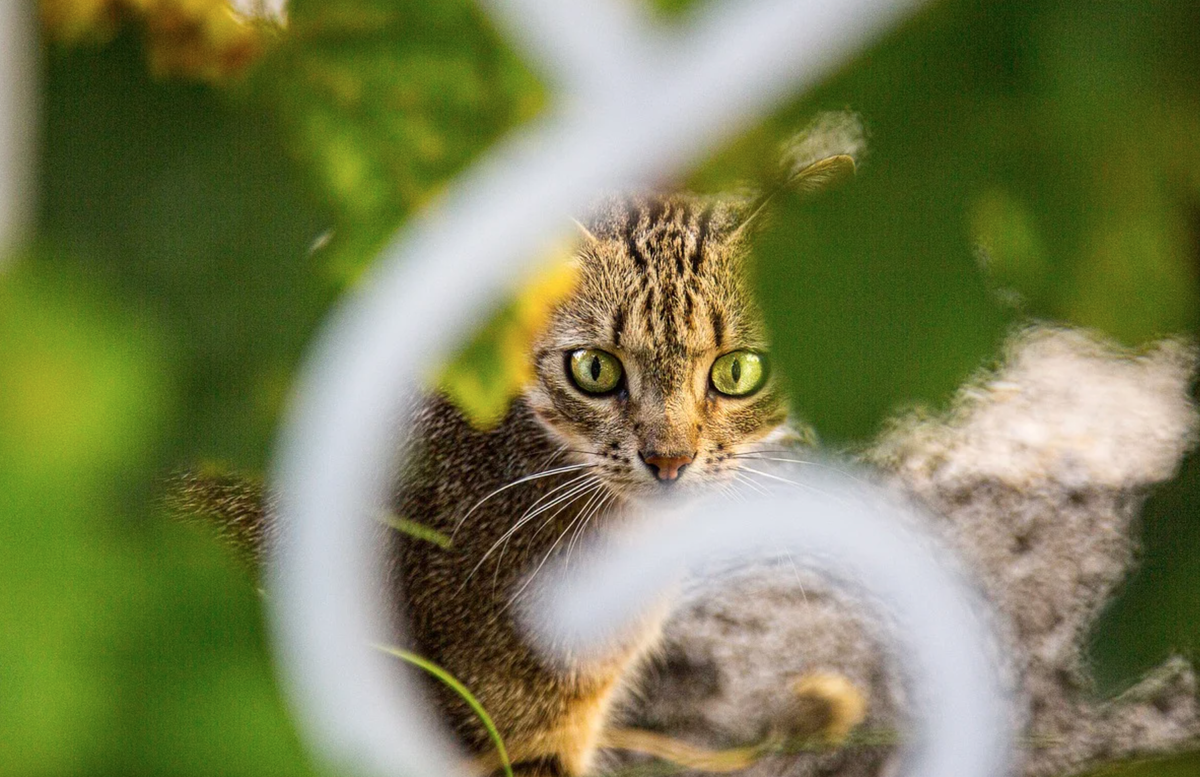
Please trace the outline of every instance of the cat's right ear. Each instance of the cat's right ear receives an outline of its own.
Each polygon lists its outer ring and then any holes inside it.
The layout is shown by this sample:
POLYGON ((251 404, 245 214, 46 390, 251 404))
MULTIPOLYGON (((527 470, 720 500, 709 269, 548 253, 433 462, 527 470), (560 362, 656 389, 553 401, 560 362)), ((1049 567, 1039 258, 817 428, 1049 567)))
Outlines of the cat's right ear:
POLYGON ((805 196, 814 194, 852 176, 865 151, 865 135, 860 118, 855 114, 848 112, 821 113, 811 124, 784 144, 776 172, 759 193, 747 203, 737 224, 730 234, 730 239, 737 239, 760 224, 772 200, 781 192, 792 191, 805 196))

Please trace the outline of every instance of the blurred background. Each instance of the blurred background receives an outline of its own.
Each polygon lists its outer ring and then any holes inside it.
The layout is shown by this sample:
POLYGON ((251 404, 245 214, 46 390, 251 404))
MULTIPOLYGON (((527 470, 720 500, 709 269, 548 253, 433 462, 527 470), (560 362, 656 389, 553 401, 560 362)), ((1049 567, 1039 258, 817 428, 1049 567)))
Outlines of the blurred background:
MULTIPOLYGON (((311 774, 271 673, 253 576, 202 527, 169 520, 161 506, 164 479, 181 468, 206 467, 261 475, 296 367, 325 312, 355 282, 393 232, 499 138, 554 105, 553 92, 468 0, 293 0, 286 19, 238 12, 221 0, 44 0, 27 14, 37 33, 35 186, 17 189, 33 212, 23 237, 0 264, 0 775, 311 774)), ((995 359, 1004 334, 1033 317, 1092 327, 1133 348, 1165 335, 1197 336, 1200 317, 1200 7, 1191 0, 1120 2, 939 0, 691 174, 686 186, 717 192, 770 173, 780 143, 822 110, 855 110, 869 129, 869 153, 855 180, 811 201, 787 200, 757 247, 757 271, 780 365, 791 384, 795 407, 830 446, 854 450, 899 409, 938 410, 966 378, 995 359)), ((1174 481, 1149 496, 1144 518, 1145 558, 1089 639, 1099 695, 1115 694, 1173 651, 1197 657, 1200 626, 1200 458, 1192 458, 1174 481)), ((521 319, 518 299, 472 342, 466 368, 450 372, 465 408, 486 415, 517 369, 504 345, 521 319)), ((1125 775, 1200 775, 1200 757, 1117 767, 1125 775)), ((684 20, 697 2, 643 0, 664 25, 684 20)))

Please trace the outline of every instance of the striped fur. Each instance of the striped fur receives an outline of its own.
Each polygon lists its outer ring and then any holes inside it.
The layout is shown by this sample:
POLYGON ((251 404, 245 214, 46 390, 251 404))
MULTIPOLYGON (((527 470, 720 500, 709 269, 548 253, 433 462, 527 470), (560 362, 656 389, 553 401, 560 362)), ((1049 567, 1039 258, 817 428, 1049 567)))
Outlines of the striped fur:
MULTIPOLYGON (((576 289, 554 311, 535 347, 536 378, 496 428, 480 431, 441 396, 424 396, 414 416, 413 444, 397 478, 392 510, 453 538, 447 548, 380 526, 378 538, 386 556, 385 584, 395 605, 398 640, 446 669, 469 687, 495 720, 521 773, 541 777, 575 777, 592 771, 610 710, 638 664, 657 644, 662 613, 648 617, 601 656, 564 665, 547 660, 531 647, 515 616, 529 579, 548 558, 570 552, 577 539, 602 533, 654 503, 654 497, 718 486, 738 476, 738 454, 778 443, 785 434, 785 402, 774 379, 745 399, 721 396, 710 388, 709 372, 716 357, 735 349, 766 350, 766 334, 746 280, 742 201, 671 195, 610 199, 594 212, 575 260, 579 266, 576 289), (585 395, 567 375, 566 353, 585 346, 616 354, 624 366, 627 390, 606 396, 585 395), (658 481, 638 456, 648 451, 695 454, 695 462, 670 486, 658 481)), ((224 480, 188 480, 181 497, 194 511, 215 514, 229 534, 260 551, 276 534, 267 500, 224 480)), ((444 685, 430 681, 427 693, 472 755, 486 761, 491 753, 490 737, 469 707, 444 685)))
MULTIPOLYGON (((784 430, 785 402, 773 379, 755 395, 741 399, 718 396, 707 378, 714 359, 733 349, 766 347, 764 329, 745 279, 746 248, 738 231, 740 203, 671 194, 606 201, 589 222, 575 260, 579 266, 575 291, 555 309, 535 348, 536 378, 497 429, 473 429, 446 401, 431 398, 417 419, 420 445, 401 484, 396 511, 453 536, 453 547, 442 549, 395 535, 391 581, 402 594, 415 648, 465 681, 493 716, 518 760, 528 762, 535 773, 574 776, 591 771, 610 709, 637 665, 657 644, 661 619, 652 615, 600 656, 563 666, 546 660, 530 647, 510 605, 520 600, 529 580, 548 558, 570 552, 576 538, 606 532, 665 494, 708 489, 735 478, 740 454, 779 440, 784 430), (622 359, 628 390, 601 397, 583 394, 567 376, 566 353, 584 347, 604 349, 622 359), (660 483, 638 456, 650 450, 696 454, 694 462, 675 484, 660 483), (496 491, 523 478, 560 468, 575 468, 496 491), (564 501, 544 514, 536 511, 564 494, 564 501), (512 530, 531 514, 537 517, 519 530, 512 530)), ((474 753, 488 753, 487 734, 464 703, 448 690, 433 683, 429 690, 474 753)))
POLYGON ((675 488, 694 491, 730 479, 735 468, 731 455, 761 440, 785 422, 786 406, 774 380, 749 398, 719 396, 709 385, 709 372, 716 357, 738 348, 766 352, 766 336, 758 310, 746 283, 746 250, 739 226, 740 203, 682 195, 613 199, 596 212, 578 254, 579 280, 575 293, 556 310, 535 351, 537 382, 527 391, 526 400, 552 436, 571 449, 593 452, 607 485, 622 495, 636 497, 661 493, 663 487, 639 459, 639 453, 654 451, 696 457, 675 488), (622 360, 628 391, 613 397, 592 397, 577 390, 564 370, 563 353, 582 347, 605 349, 622 360))

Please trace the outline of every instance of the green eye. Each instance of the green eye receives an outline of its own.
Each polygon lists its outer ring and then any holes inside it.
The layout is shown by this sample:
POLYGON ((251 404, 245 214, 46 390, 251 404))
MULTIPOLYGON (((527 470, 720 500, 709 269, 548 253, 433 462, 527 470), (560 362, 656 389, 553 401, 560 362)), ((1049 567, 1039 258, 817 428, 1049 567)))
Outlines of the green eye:
POLYGON ((614 356, 604 351, 595 349, 580 349, 569 353, 568 359, 569 372, 575 384, 583 391, 590 394, 604 394, 614 390, 619 385, 623 372, 620 361, 614 356))
POLYGON ((749 395, 761 388, 765 381, 767 374, 765 359, 762 355, 745 350, 731 352, 717 358, 713 364, 710 375, 713 387, 720 393, 728 396, 741 397, 749 395))

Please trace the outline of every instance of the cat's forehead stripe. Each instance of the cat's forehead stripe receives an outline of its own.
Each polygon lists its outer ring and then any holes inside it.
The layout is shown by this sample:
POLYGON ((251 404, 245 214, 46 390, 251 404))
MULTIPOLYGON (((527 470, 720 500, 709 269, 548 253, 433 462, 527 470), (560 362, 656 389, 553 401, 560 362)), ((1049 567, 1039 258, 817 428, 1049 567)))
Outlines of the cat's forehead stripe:
POLYGON ((658 290, 655 286, 648 286, 645 291, 644 296, 642 301, 644 314, 643 325, 650 331, 652 339, 658 339, 655 332, 657 320, 656 311, 655 312, 656 304, 655 298, 658 290))
POLYGON ((713 206, 709 204, 703 208, 698 220, 695 231, 694 249, 691 258, 692 273, 699 274, 704 253, 710 230, 713 206))
POLYGON ((720 310, 714 306, 710 308, 710 316, 714 342, 715 346, 718 350, 722 349, 724 344, 725 326, 724 317, 720 310))
POLYGON ((619 304, 616 309, 613 315, 611 340, 614 346, 619 348, 621 344, 621 336, 623 332, 625 324, 625 304, 619 304))
POLYGON ((631 202, 626 215, 623 233, 624 241, 627 253, 634 263, 635 267, 643 273, 647 270, 647 260, 638 245, 635 237, 641 214, 639 209, 631 202))
POLYGON ((612 201, 607 211, 593 225, 596 239, 585 244, 580 253, 581 281, 576 293, 560 310, 562 327, 556 334, 562 348, 590 345, 634 352, 659 347, 693 354, 731 347, 760 347, 762 338, 754 307, 745 286, 738 246, 726 246, 720 238, 729 225, 729 206, 715 200, 671 196, 663 197, 634 196, 612 201))
POLYGON ((657 222, 661 221, 666 213, 669 209, 669 205, 664 200, 655 198, 651 200, 646 211, 647 220, 649 225, 653 225, 657 222))
POLYGON ((625 246, 625 251, 637 270, 651 280, 650 276, 672 276, 677 279, 685 275, 690 265, 692 273, 698 273, 702 264, 712 217, 712 204, 706 205, 697 216, 689 202, 667 198, 652 198, 647 201, 630 199, 625 202, 624 216, 616 236, 625 246))

